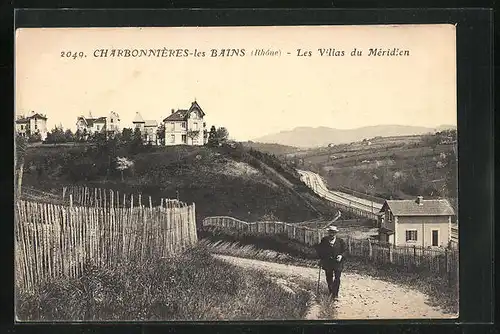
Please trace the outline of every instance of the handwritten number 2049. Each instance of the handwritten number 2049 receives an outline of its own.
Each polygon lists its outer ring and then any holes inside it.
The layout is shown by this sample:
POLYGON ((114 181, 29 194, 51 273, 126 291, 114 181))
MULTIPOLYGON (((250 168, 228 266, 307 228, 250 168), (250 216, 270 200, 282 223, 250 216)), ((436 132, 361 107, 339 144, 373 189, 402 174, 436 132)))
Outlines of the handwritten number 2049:
POLYGON ((83 52, 81 52, 61 51, 61 57, 68 58, 74 58, 72 59, 80 58, 84 58, 85 56, 83 52))

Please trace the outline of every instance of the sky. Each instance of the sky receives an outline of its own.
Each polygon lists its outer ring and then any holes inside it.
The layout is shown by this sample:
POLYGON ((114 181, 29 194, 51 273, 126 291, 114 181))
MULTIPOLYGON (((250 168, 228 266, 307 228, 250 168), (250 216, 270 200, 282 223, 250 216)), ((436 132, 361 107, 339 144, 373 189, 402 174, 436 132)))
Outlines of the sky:
POLYGON ((83 115, 104 116, 113 110, 120 115, 122 127, 131 127, 136 112, 140 112, 144 119, 162 121, 174 109, 187 109, 195 99, 205 112, 207 125, 225 126, 234 140, 250 140, 269 134, 305 126, 347 129, 374 125, 393 124, 435 127, 443 124, 457 125, 455 27, 451 25, 406 25, 402 26, 346 26, 155 28, 25 28, 16 30, 15 59, 15 115, 27 114, 33 110, 47 115, 49 129, 57 125, 76 130, 76 117, 83 115), (164 49, 204 50, 206 57, 94 57, 94 50, 111 49, 164 49), (369 48, 409 50, 409 56, 368 56, 369 48), (210 49, 245 49, 245 56, 210 57, 210 49), (281 51, 280 56, 250 56, 254 49, 281 51), (344 50, 344 56, 320 56, 318 49, 344 50), (81 58, 61 57, 64 52, 82 53, 87 56, 81 58), (363 50, 363 56, 350 57, 352 49, 363 50), (298 50, 312 51, 312 56, 298 56, 298 50))

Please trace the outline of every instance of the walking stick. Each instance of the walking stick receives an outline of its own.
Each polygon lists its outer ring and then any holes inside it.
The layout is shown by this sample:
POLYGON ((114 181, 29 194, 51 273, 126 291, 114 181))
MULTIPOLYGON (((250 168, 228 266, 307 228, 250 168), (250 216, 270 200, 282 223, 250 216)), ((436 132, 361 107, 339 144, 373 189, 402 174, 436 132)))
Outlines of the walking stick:
POLYGON ((319 296, 320 279, 321 273, 321 266, 319 266, 318 278, 317 285, 317 295, 319 296))

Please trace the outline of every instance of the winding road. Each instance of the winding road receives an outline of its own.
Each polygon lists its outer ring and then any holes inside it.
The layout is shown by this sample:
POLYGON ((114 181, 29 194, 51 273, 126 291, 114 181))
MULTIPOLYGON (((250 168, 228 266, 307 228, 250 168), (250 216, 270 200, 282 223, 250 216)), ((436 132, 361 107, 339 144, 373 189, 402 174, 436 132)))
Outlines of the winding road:
MULTIPOLYGON (((431 319, 456 318, 456 314, 449 313, 436 306, 432 306, 428 296, 421 292, 411 289, 383 280, 346 271, 342 276, 341 290, 338 301, 334 305, 330 313, 334 319, 342 320, 347 319, 357 320, 374 319, 431 319)), ((280 275, 292 286, 294 279, 304 279, 312 283, 317 282, 318 274, 318 269, 236 257, 223 255, 214 255, 215 257, 238 266, 262 271, 269 275, 280 275)), ((326 295, 327 289, 323 272, 321 278, 321 292, 326 295)))
POLYGON ((298 170, 302 181, 320 196, 334 203, 338 204, 361 211, 367 214, 371 214, 376 215, 382 207, 382 204, 353 196, 349 194, 337 191, 332 191, 328 189, 325 183, 320 175, 310 171, 298 170))

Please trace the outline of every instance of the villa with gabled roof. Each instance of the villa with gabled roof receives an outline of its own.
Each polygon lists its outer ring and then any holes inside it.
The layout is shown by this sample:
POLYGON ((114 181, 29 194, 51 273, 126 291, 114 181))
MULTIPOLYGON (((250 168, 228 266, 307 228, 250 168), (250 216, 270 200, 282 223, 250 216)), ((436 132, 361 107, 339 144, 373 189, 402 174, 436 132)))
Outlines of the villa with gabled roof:
POLYGON ((176 111, 172 108, 171 114, 162 120, 165 126, 165 145, 204 145, 207 141, 206 123, 204 120, 205 113, 195 99, 188 109, 179 109, 176 111))

